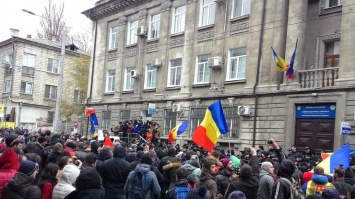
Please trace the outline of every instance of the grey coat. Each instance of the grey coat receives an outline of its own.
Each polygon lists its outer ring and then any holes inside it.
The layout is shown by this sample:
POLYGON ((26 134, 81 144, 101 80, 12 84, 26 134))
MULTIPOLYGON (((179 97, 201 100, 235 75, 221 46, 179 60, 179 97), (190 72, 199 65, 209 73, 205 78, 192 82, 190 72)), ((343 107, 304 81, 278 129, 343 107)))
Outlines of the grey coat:
POLYGON ((270 174, 266 171, 262 170, 260 172, 260 182, 257 195, 257 199, 269 199, 275 181, 274 180, 270 174))
MULTIPOLYGON (((139 170, 143 172, 146 176, 146 182, 150 188, 145 198, 146 199, 151 199, 153 195, 155 196, 159 196, 161 191, 161 186, 160 188, 159 183, 155 174, 152 170, 151 172, 151 166, 147 164, 138 164, 136 168, 136 170, 139 170)), ((124 193, 128 193, 131 185, 130 184, 132 177, 133 179, 134 173, 136 171, 131 171, 129 174, 124 187, 124 193)), ((131 199, 129 196, 128 199, 131 199)))

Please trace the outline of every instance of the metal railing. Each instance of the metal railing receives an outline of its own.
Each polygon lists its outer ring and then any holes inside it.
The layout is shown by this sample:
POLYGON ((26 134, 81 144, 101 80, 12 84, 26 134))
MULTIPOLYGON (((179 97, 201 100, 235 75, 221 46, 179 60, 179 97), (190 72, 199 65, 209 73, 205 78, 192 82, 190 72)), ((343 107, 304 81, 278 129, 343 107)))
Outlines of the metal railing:
POLYGON ((301 86, 301 88, 317 88, 334 86, 334 83, 337 78, 338 80, 338 75, 339 67, 334 67, 330 68, 327 68, 315 69, 299 71, 299 82, 301 86))

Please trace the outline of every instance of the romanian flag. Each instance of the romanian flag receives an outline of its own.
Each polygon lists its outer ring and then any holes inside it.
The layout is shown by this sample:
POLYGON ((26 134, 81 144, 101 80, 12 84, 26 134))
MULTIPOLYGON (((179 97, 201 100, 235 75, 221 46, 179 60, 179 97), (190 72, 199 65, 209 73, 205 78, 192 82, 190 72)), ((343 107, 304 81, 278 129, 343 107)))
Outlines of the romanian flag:
POLYGON ((113 148, 113 144, 112 141, 111 141, 109 136, 105 136, 104 140, 103 145, 104 146, 111 148, 113 148))
POLYGON ((286 75, 288 79, 292 79, 294 75, 293 64, 294 66, 294 61, 296 54, 298 39, 297 39, 295 48, 291 58, 290 64, 288 69, 286 73, 286 75))
POLYGON ((207 151, 212 152, 214 146, 218 141, 218 139, 221 133, 225 135, 228 131, 228 128, 221 103, 219 100, 214 103, 208 107, 206 111, 205 116, 201 124, 196 129, 192 138, 195 143, 202 147, 206 149, 207 151))
POLYGON ((273 48, 271 46, 271 48, 273 52, 274 60, 276 64, 276 67, 277 71, 282 72, 284 72, 288 70, 289 68, 289 64, 282 58, 278 55, 277 54, 273 48))
POLYGON ((343 164, 343 168, 345 168, 345 169, 349 167, 349 162, 350 144, 348 143, 324 159, 323 160, 322 162, 317 165, 318 166, 322 167, 324 169, 324 173, 327 174, 333 173, 336 168, 339 167, 340 164, 343 164))
POLYGON ((171 143, 173 143, 175 140, 177 136, 177 135, 181 135, 186 129, 189 123, 189 121, 185 121, 181 123, 175 127, 171 130, 170 129, 168 140, 171 143))

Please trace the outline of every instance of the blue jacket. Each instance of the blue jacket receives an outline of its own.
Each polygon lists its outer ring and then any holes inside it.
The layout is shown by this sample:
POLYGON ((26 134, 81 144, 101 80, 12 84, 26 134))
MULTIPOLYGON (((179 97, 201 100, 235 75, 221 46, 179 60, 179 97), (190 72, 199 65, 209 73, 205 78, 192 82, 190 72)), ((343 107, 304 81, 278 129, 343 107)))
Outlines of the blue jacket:
MULTIPOLYGON (((138 170, 142 172, 146 175, 146 182, 149 188, 149 191, 148 191, 146 196, 145 199, 151 199, 154 193, 154 196, 159 196, 161 191, 161 188, 158 181, 156 176, 154 172, 152 171, 151 170, 151 166, 147 164, 139 164, 136 166, 136 170, 138 170)), ((128 194, 131 185, 130 184, 131 181, 134 175, 134 172, 136 171, 131 171, 129 174, 124 187, 124 193, 128 194)), ((128 199, 131 199, 129 196, 128 199)))

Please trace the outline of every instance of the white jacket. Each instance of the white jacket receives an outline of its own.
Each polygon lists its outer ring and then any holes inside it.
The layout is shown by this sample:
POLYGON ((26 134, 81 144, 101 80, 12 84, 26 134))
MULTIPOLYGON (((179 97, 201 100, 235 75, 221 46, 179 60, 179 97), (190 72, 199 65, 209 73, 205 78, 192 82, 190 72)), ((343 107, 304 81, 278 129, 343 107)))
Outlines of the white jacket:
POLYGON ((62 175, 60 181, 54 188, 52 194, 52 199, 63 199, 73 191, 75 190, 75 187, 73 185, 75 182, 77 178, 80 173, 80 171, 78 167, 74 165, 67 165, 63 168, 62 175))

